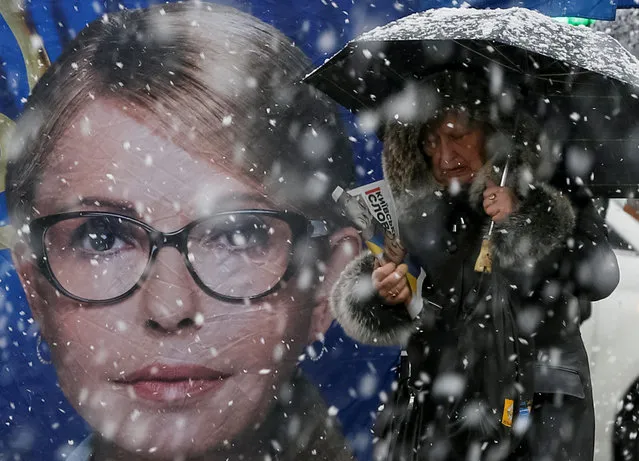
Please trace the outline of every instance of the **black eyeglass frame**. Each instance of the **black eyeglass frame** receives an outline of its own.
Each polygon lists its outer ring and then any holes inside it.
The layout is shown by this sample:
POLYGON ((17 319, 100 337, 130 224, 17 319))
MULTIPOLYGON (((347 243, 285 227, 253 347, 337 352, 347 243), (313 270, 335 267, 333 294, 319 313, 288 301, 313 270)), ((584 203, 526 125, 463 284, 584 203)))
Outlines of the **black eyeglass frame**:
POLYGON ((98 211, 80 211, 59 213, 33 219, 29 224, 29 243, 35 255, 39 269, 56 290, 68 297, 81 303, 100 305, 114 304, 129 297, 142 286, 148 278, 155 260, 160 250, 168 246, 177 249, 183 257, 186 266, 191 276, 199 287, 209 296, 225 302, 240 303, 265 297, 279 289, 283 281, 289 280, 296 272, 298 268, 293 262, 293 254, 289 254, 286 271, 271 288, 257 295, 237 297, 220 294, 209 288, 200 278, 188 257, 188 242, 189 232, 199 224, 215 218, 234 215, 259 215, 281 220, 290 226, 293 251, 297 250, 302 240, 327 237, 330 231, 327 221, 309 219, 300 213, 285 211, 258 209, 243 209, 217 213, 195 220, 178 230, 166 233, 159 231, 143 221, 118 213, 98 211), (150 248, 146 266, 138 281, 122 295, 104 300, 94 300, 77 296, 65 289, 55 276, 50 266, 44 241, 46 233, 51 226, 65 220, 92 217, 108 217, 129 222, 138 226, 146 231, 150 242, 150 248))

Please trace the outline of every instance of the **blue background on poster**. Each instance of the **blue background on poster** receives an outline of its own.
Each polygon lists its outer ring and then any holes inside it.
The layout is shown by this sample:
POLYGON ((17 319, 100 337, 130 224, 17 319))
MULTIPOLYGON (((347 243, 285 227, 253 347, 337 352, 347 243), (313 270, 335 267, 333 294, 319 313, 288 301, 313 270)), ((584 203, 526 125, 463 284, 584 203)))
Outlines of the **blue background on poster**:
MULTIPOLYGON (((0 252, 0 286, 4 293, 4 301, 0 307, 0 459, 55 460, 83 439, 88 434, 88 427, 67 402, 58 387, 53 367, 40 364, 36 354, 36 332, 27 303, 7 250, 0 252)), ((482 8, 520 6, 536 9, 551 16, 575 16, 602 19, 614 19, 615 7, 635 7, 634 0, 533 0, 519 1, 497 0, 454 1, 448 0, 399 0, 395 1, 323 0, 224 0, 217 2, 230 5, 252 14, 282 30, 318 65, 359 33, 416 11, 437 7, 468 5, 482 8)), ((393 379, 392 369, 396 363, 398 351, 392 348, 374 348, 358 345, 345 336, 339 327, 333 326, 326 336, 327 354, 317 362, 304 361, 303 367, 320 387, 327 401, 338 408, 341 421, 359 459, 370 459, 372 417, 378 404, 377 392, 366 399, 353 399, 348 392, 364 377, 372 373, 377 375, 377 391, 388 389, 393 379)), ((143 7, 155 2, 136 0, 25 0, 26 16, 42 39, 50 59, 55 60, 69 41, 89 22, 104 14, 123 8, 143 7)), ((0 16, 0 113, 12 119, 18 116, 29 93, 29 88, 23 58, 16 41, 5 21, 0 16)), ((382 178, 379 162, 379 143, 358 133, 354 126, 355 118, 345 113, 351 131, 357 141, 354 145, 359 183, 365 183, 382 178)), ((0 226, 5 225, 7 217, 4 194, 0 192, 0 226)))

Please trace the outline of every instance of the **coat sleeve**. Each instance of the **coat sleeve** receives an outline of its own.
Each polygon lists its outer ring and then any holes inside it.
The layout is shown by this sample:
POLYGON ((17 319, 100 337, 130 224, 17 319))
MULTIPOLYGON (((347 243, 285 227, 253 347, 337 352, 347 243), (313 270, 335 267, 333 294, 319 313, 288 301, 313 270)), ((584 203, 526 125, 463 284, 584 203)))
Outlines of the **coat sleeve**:
POLYGON ((421 315, 413 319, 409 314, 407 307, 385 304, 384 300, 377 294, 372 284, 372 276, 375 258, 370 252, 366 252, 350 263, 342 273, 332 290, 330 302, 333 313, 335 317, 347 334, 357 341, 367 344, 383 346, 394 345, 406 345, 411 334, 415 332, 421 324, 421 315))
POLYGON ((570 271, 571 278, 575 283, 575 293, 579 298, 591 301, 597 301, 608 297, 616 288, 620 279, 618 261, 608 238, 608 231, 604 221, 597 212, 592 202, 578 204, 577 222, 574 237, 569 243, 569 250, 568 257, 564 260, 569 266, 566 270, 570 271))
POLYGON ((575 229, 576 221, 575 211, 569 199, 551 186, 544 184, 539 184, 528 192, 521 200, 518 210, 514 212, 504 221, 495 224, 492 240, 495 258, 499 261, 499 266, 508 269, 533 270, 537 266, 543 263, 560 249, 564 247, 575 229))
POLYGON ((609 296, 619 283, 619 270, 616 257, 609 242, 606 226, 589 198, 579 197, 575 194, 572 199, 550 186, 543 184, 532 190, 520 204, 519 210, 502 223, 496 224, 493 239, 494 253, 505 273, 523 292, 537 289, 545 280, 556 279, 568 281, 572 284, 572 293, 585 301, 596 301, 609 296))

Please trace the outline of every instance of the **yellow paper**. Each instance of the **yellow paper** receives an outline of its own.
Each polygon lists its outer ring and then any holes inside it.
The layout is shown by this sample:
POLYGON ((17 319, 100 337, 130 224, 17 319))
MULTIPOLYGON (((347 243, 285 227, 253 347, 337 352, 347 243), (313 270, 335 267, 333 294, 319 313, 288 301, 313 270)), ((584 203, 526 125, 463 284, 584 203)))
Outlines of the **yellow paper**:
POLYGON ((514 414, 514 401, 510 399, 505 399, 503 412, 502 419, 502 424, 508 427, 512 427, 514 414))
MULTIPOLYGON (((417 288, 417 279, 412 273, 407 273, 406 276, 412 293, 415 293, 417 288)), ((383 249, 379 246, 372 242, 366 241, 366 245, 373 254, 377 256, 383 253, 383 249)))

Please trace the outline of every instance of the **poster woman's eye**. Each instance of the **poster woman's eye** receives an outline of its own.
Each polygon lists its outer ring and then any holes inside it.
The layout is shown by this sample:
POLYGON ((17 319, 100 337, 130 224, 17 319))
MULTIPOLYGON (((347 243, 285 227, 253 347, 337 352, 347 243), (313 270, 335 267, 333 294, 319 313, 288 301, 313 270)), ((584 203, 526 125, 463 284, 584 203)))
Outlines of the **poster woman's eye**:
POLYGON ((81 251, 96 254, 114 252, 120 251, 134 244, 131 229, 131 225, 115 218, 105 217, 93 217, 87 219, 71 232, 71 246, 81 251))
POLYGON ((190 230, 187 244, 189 261, 201 282, 215 292, 228 296, 255 296, 271 289, 277 285, 288 269, 293 253, 293 234, 290 225, 284 220, 259 213, 239 213, 231 215, 216 216, 198 223, 190 230))
POLYGON ((207 246, 234 252, 247 251, 268 246, 270 237, 273 231, 269 226, 257 217, 241 218, 230 217, 225 223, 214 222, 210 223, 212 227, 206 230, 205 234, 199 237, 200 243, 207 246))
POLYGON ((268 239, 267 232, 262 228, 254 227, 252 228, 237 229, 231 232, 224 234, 224 238, 229 246, 236 250, 242 250, 254 246, 264 244, 268 239))

